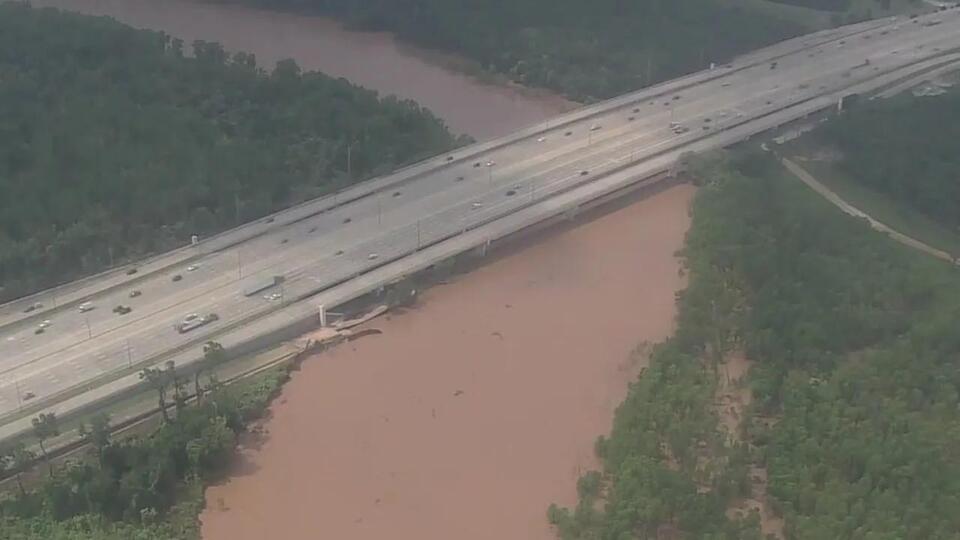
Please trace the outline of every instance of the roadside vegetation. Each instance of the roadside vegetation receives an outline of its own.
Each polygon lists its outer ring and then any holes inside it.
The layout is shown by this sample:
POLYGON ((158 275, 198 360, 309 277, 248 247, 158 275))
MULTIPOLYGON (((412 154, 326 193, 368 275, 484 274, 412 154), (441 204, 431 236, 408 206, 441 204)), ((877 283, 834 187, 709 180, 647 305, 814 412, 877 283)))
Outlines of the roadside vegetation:
MULTIPOLYGON (((175 395, 173 411, 157 431, 145 437, 113 440, 106 417, 96 417, 77 431, 89 444, 89 459, 73 460, 62 466, 49 468, 49 478, 35 478, 32 486, 25 486, 21 478, 35 456, 20 442, 0 448, 0 476, 13 475, 17 489, 0 503, 0 538, 8 540, 192 540, 199 538, 198 516, 203 507, 203 489, 206 483, 222 476, 232 461, 237 440, 251 422, 261 416, 288 376, 285 368, 277 368, 224 387, 212 377, 205 398, 189 407, 184 398, 187 381, 176 377, 171 371, 162 383, 175 395)), ((42 433, 34 429, 38 440, 57 431, 42 433)), ((46 425, 56 427, 56 418, 46 421, 46 425)))
POLYGON ((199 41, 189 45, 161 33, 136 30, 107 19, 30 8, 25 4, 3 2, 0 6, 0 202, 0 301, 187 243, 193 234, 208 235, 295 203, 449 149, 466 141, 454 139, 440 120, 413 102, 386 97, 316 72, 302 72, 292 60, 282 61, 271 72, 257 66, 253 54, 227 54, 218 44, 199 41))
MULTIPOLYGON (((796 148, 821 170, 834 169, 847 182, 852 182, 890 202, 920 215, 954 235, 960 233, 960 159, 955 141, 960 137, 960 91, 953 90, 938 96, 916 97, 909 94, 892 99, 869 102, 823 125, 805 138, 796 148), (819 154, 827 159, 815 159, 819 154)), ((854 193, 854 204, 866 202, 868 212, 878 207, 869 200, 869 193, 862 195, 854 193)), ((877 219, 897 219, 890 210, 881 209, 877 219)), ((832 174, 825 174, 825 181, 830 182, 832 174)))
POLYGON ((951 265, 914 253, 838 211, 789 177, 770 155, 747 153, 715 161, 696 173, 705 181, 695 200, 685 256, 691 284, 680 296, 677 335, 655 349, 649 369, 632 385, 627 400, 617 409, 612 436, 597 443, 604 471, 585 475, 580 482, 581 503, 574 509, 550 508, 549 515, 564 539, 654 538, 672 531, 694 538, 758 538, 761 514, 744 509, 743 500, 759 501, 783 522, 778 529, 765 524, 764 532, 795 539, 948 539, 960 535, 960 466, 955 457, 960 435, 960 341, 954 328, 960 312, 960 275, 951 265), (753 364, 743 383, 750 396, 735 434, 722 429, 715 390, 725 365, 740 355, 753 364))

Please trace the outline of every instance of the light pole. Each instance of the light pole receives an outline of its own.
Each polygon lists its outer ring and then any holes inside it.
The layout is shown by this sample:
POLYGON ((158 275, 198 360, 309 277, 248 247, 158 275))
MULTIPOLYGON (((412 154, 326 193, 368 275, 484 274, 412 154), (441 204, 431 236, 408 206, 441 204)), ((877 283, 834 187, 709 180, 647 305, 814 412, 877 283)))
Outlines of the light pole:
POLYGON ((128 368, 132 368, 132 353, 129 339, 126 339, 126 350, 128 362, 128 368))
POLYGON ((22 399, 19 384, 19 380, 15 378, 15 386, 17 395, 18 407, 19 410, 22 410, 22 399))
POLYGON ((88 331, 88 339, 92 339, 92 330, 89 321, 89 316, 88 312, 85 312, 84 315, 86 327, 88 331))
POLYGON ((237 253, 237 266, 238 280, 243 278, 242 277, 242 263, 241 250, 238 246, 237 253))

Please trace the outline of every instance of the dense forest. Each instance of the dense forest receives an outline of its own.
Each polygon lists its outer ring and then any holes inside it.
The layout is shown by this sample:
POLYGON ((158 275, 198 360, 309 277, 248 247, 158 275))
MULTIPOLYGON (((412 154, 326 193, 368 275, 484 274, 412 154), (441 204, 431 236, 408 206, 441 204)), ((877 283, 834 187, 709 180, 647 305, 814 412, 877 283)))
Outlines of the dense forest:
POLYGON ((421 46, 459 53, 489 71, 505 74, 519 83, 555 89, 581 101, 609 97, 728 60, 732 56, 803 32, 806 28, 785 18, 776 17, 729 2, 713 0, 664 1, 660 0, 397 0, 245 0, 264 7, 308 11, 333 16, 359 28, 391 31, 408 41, 421 46))
MULTIPOLYGON (((200 405, 187 406, 185 397, 188 381, 176 375, 172 368, 152 370, 151 385, 172 395, 175 406, 160 429, 147 437, 113 440, 105 416, 94 417, 79 433, 90 444, 90 458, 52 467, 48 478, 40 477, 31 489, 20 478, 36 457, 19 442, 0 447, 0 477, 14 476, 18 491, 0 501, 0 538, 7 540, 194 540, 199 538, 198 515, 203 506, 203 487, 209 480, 220 478, 231 462, 237 437, 252 420, 260 416, 287 378, 286 368, 280 368, 228 386, 217 383, 214 377, 200 405)), ((60 433, 56 416, 51 420, 36 423, 34 432, 39 439, 60 433)))
POLYGON ((892 100, 869 103, 849 111, 835 120, 824 125, 813 134, 813 139, 840 150, 841 159, 838 165, 851 179, 914 209, 953 230, 960 228, 960 154, 957 150, 957 142, 960 138, 960 91, 951 91, 940 96, 920 97, 906 96, 892 100))
POLYGON ((188 46, 163 34, 131 29, 109 19, 32 9, 22 4, 0 3, 0 204, 0 301, 133 258, 183 244, 193 234, 210 234, 346 184, 440 152, 459 144, 436 117, 412 102, 379 97, 374 93, 316 72, 303 73, 292 61, 281 61, 271 73, 258 67, 252 54, 228 54, 216 43, 196 42, 188 46))
POLYGON ((564 539, 653 538, 671 528, 693 538, 755 538, 759 533, 756 512, 734 520, 723 512, 751 492, 755 467, 768 472, 767 490, 773 509, 784 518, 787 539, 946 539, 960 536, 960 465, 955 451, 960 440, 960 339, 954 328, 960 313, 960 273, 949 265, 914 253, 838 211, 783 174, 779 164, 766 155, 745 154, 700 172, 697 177, 709 179, 697 194, 685 255, 691 283, 681 297, 677 335, 654 350, 651 362, 616 413, 613 433, 596 446, 605 466, 602 474, 590 473, 580 480, 581 503, 573 510, 549 509, 564 539), (725 360, 742 353, 754 363, 746 382, 754 400, 745 412, 739 437, 720 442, 713 391, 725 360))

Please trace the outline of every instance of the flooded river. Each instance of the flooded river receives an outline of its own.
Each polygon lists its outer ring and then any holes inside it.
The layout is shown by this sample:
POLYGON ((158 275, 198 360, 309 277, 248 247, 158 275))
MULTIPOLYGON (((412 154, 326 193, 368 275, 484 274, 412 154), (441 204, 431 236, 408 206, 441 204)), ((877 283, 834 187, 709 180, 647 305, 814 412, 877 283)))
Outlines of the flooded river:
POLYGON ((693 188, 680 186, 585 224, 553 235, 424 294, 418 308, 374 321, 367 326, 383 331, 306 360, 273 407, 264 442, 244 449, 235 476, 207 491, 207 509, 202 516, 204 540, 317 539, 357 540, 496 539, 554 540, 545 515, 550 502, 574 505, 577 474, 596 465, 592 449, 596 437, 609 431, 612 414, 640 366, 629 360, 631 351, 641 340, 660 341, 673 330, 674 294, 683 284, 674 254, 682 245, 693 188))
MULTIPOLYGON (((592 453, 595 437, 609 431, 612 414, 641 365, 630 360, 630 351, 641 341, 661 341, 673 330, 674 294, 683 284, 674 254, 682 246, 693 188, 683 185, 571 229, 551 235, 423 295, 418 308, 374 321, 368 326, 383 331, 307 360, 272 408, 263 441, 245 447, 230 479, 209 489, 202 519, 204 540, 299 540, 554 539, 545 518, 550 502, 574 505, 578 474, 597 465, 592 453)), ((289 56, 304 68, 324 71, 381 92, 416 100, 444 119, 453 131, 484 138, 505 134, 576 106, 557 97, 508 86, 489 85, 442 67, 448 60, 400 46, 387 34, 349 32, 327 19, 176 0, 33 0, 34 5, 60 7, 97 15, 109 15, 133 26, 163 31, 189 42, 195 39, 219 41, 228 49, 254 52, 263 67, 289 56)))
POLYGON ((254 52, 261 66, 272 67, 278 59, 293 58, 302 68, 321 71, 380 92, 414 100, 433 111, 456 133, 466 133, 480 139, 506 134, 572 109, 577 105, 557 96, 510 86, 485 84, 473 78, 442 67, 450 60, 433 53, 421 54, 409 47, 399 46, 389 34, 347 31, 328 19, 272 12, 225 4, 207 4, 182 0, 32 0, 32 5, 55 7, 96 15, 107 15, 132 26, 164 31, 189 43, 196 39, 221 42, 226 49, 254 52))

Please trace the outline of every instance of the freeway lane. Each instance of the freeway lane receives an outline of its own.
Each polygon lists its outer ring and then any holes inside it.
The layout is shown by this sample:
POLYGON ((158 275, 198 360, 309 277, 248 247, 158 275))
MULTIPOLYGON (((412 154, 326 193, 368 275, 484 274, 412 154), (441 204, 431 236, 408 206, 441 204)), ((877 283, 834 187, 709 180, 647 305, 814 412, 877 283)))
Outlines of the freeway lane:
MULTIPOLYGON (((75 304, 110 288, 129 284, 140 276, 165 269, 184 262, 198 255, 217 251, 307 217, 345 201, 360 198, 426 172, 434 172, 447 162, 440 156, 400 170, 391 175, 356 185, 340 193, 307 202, 275 214, 276 222, 260 221, 252 222, 202 241, 198 248, 184 248, 156 256, 139 263, 142 272, 132 278, 119 271, 111 271, 79 280, 72 283, 0 306, 0 327, 27 319, 37 322, 48 315, 42 312, 70 302, 75 304), (45 307, 39 312, 25 314, 22 310, 35 302, 42 302, 45 307)), ((562 123, 572 123, 602 112, 645 100, 649 97, 671 93, 723 75, 712 70, 692 74, 623 96, 577 110, 554 121, 532 127, 502 138, 472 146, 459 152, 458 157, 481 153, 523 140, 562 123)), ((785 41, 746 55, 738 59, 730 68, 734 71, 771 60, 803 47, 818 45, 847 36, 872 30, 887 23, 883 21, 869 21, 839 29, 829 30, 785 41)))
POLYGON ((12 327, 0 335, 0 414, 16 408, 25 391, 35 392, 39 399, 77 383, 221 332, 225 326, 266 314, 277 307, 277 301, 242 297, 240 275, 250 278, 280 273, 288 277, 283 296, 291 298, 309 295, 391 258, 489 218, 501 215, 619 167, 768 113, 788 103, 797 102, 861 81, 929 54, 958 46, 957 17, 945 12, 942 25, 927 28, 917 24, 888 22, 886 33, 879 29, 870 39, 850 38, 848 43, 820 43, 779 60, 776 70, 764 64, 735 72, 672 95, 610 109, 570 127, 559 127, 504 147, 493 149, 477 158, 453 164, 398 187, 275 230, 234 248, 200 257, 196 271, 170 270, 182 274, 184 280, 173 284, 169 275, 159 274, 136 285, 144 294, 129 300, 126 288, 92 298, 98 308, 82 315, 72 308, 50 315, 52 325, 43 336, 33 335, 33 326, 12 327), (184 335, 174 332, 171 325, 190 312, 218 312, 222 321, 184 335), (134 306, 134 312, 123 317, 109 312, 118 303, 134 306), (691 128, 687 134, 673 134, 668 125, 672 120, 691 128), (869 56, 870 66, 857 67, 869 56))

